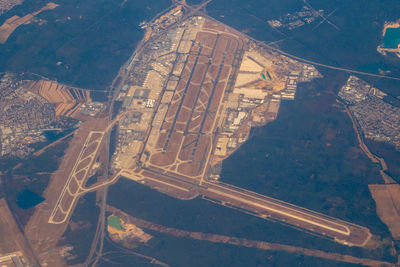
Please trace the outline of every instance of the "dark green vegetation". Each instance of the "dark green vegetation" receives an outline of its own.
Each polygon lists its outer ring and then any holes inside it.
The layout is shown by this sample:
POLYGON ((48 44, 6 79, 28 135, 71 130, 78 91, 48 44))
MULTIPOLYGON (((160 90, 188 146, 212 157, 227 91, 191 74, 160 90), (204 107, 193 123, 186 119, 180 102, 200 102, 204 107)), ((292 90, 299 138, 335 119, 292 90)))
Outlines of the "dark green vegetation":
MULTIPOLYGON (((323 72, 326 78, 309 85, 300 86, 297 101, 284 103, 277 121, 252 131, 252 139, 223 164, 223 179, 297 204, 370 227, 374 233, 387 237, 388 231, 375 215, 375 206, 369 195, 367 184, 381 182, 377 167, 371 164, 357 146, 350 120, 335 105, 335 95, 348 76, 332 72, 323 72)), ((148 20, 159 11, 168 6, 169 1, 151 0, 145 1, 129 0, 121 7, 122 1, 59 0, 60 8, 39 15, 49 22, 43 26, 25 25, 18 29, 4 45, 0 45, 0 70, 30 71, 77 86, 103 90, 110 84, 120 66, 126 61, 143 34, 137 26, 142 20, 148 20)), ((308 1, 317 9, 325 9, 325 14, 336 11, 329 19, 337 25, 339 30, 326 23, 314 28, 320 22, 291 31, 273 30, 265 21, 300 10, 304 2, 295 0, 271 1, 266 4, 264 0, 213 0, 207 10, 216 18, 261 40, 268 41, 285 40, 279 43, 283 50, 305 58, 328 64, 358 69, 369 65, 386 66, 394 76, 400 76, 398 59, 384 57, 376 52, 376 46, 381 43, 381 31, 384 21, 397 19, 400 2, 393 0, 387 1, 384 6, 378 1, 308 1)), ((109 203, 134 216, 170 227, 287 244, 394 261, 387 245, 371 251, 358 248, 349 248, 276 223, 267 221, 199 199, 188 201, 177 200, 130 181, 121 180, 110 188, 109 203)), ((153 233, 156 237, 148 247, 140 247, 140 252, 166 262, 172 266, 297 266, 341 266, 340 264, 281 252, 270 252, 178 238, 153 233)), ((84 261, 89 251, 98 216, 94 193, 90 193, 79 201, 66 234, 66 244, 72 244, 79 257, 70 264, 84 261)), ((51 175, 36 173, 54 171, 64 148, 60 147, 16 170, 6 173, 8 198, 15 202, 16 194, 25 188, 27 178, 33 179, 27 184, 40 189, 28 187, 32 191, 41 193, 51 175)), ((16 8, 1 18, 0 23, 15 14, 22 15, 38 9, 47 2, 28 0, 22 6, 16 8)), ((389 80, 365 78, 377 87, 395 96, 400 95, 400 84, 389 80)), ((138 266, 145 261, 128 257, 112 259, 116 261, 127 260, 126 266, 138 266)), ((107 251, 125 251, 109 241, 106 245, 107 251)), ((377 143, 377 153, 394 153, 377 143)), ((198 4, 201 0, 189 0, 188 4, 198 4)), ((390 166, 399 166, 396 160, 391 163, 387 161, 390 166)), ((16 163, 8 164, 5 169, 11 169, 16 163)), ((101 262, 103 266, 110 266, 111 262, 101 262)), ((14 205, 14 211, 23 212, 14 205)))
POLYGON ((378 74, 381 72, 385 72, 389 71, 388 67, 381 62, 382 63, 372 63, 360 66, 358 69, 360 71, 365 72, 378 74))
POLYGON ((187 0, 187 2, 186 0, 187 4, 192 5, 196 5, 200 4, 206 0, 187 0))
POLYGON ((366 144, 370 149, 372 153, 379 155, 384 158, 386 163, 388 167, 388 174, 392 176, 393 178, 399 182, 400 182, 400 152, 395 150, 394 146, 385 143, 377 142, 370 140, 366 140, 366 144))
POLYGON ((90 251, 97 225, 99 214, 99 209, 96 205, 96 193, 91 192, 85 195, 79 199, 73 214, 70 221, 69 226, 65 232, 63 237, 65 238, 60 239, 58 246, 73 246, 74 248, 70 253, 77 257, 67 260, 68 265, 83 263, 86 259, 90 251))
POLYGON ((221 175, 224 181, 243 187, 329 215, 369 227, 373 232, 382 236, 389 236, 388 232, 375 213, 375 204, 369 193, 368 184, 382 183, 378 168, 369 160, 358 146, 355 134, 350 120, 344 112, 336 106, 335 88, 345 81, 344 75, 335 76, 335 81, 325 79, 316 81, 310 85, 300 86, 295 101, 282 103, 278 117, 275 121, 263 127, 254 129, 251 138, 235 153, 223 163, 223 169, 221 175))
MULTIPOLYGON (((270 251, 266 251, 249 248, 223 244, 217 244, 205 241, 201 241, 175 237, 145 230, 155 237, 147 244, 136 249, 135 251, 144 255, 153 257, 171 266, 182 267, 191 266, 195 267, 206 266, 295 266, 342 266, 358 266, 355 265, 307 257, 299 253, 293 253, 270 251)), ((115 253, 115 248, 119 246, 108 239, 105 245, 107 252, 114 252, 106 255, 104 258, 108 260, 112 260, 116 266, 149 266, 148 260, 132 255, 130 255, 122 250, 118 253, 115 253)), ((100 267, 110 266, 108 261, 101 261, 100 267)))
POLYGON ((44 131, 43 133, 45 136, 47 140, 47 141, 52 142, 53 142, 62 137, 65 135, 65 132, 57 131, 44 131))
POLYGON ((386 48, 397 48, 400 43, 400 27, 398 28, 387 28, 385 34, 383 41, 383 46, 386 48))
MULTIPOLYGON (((325 77, 311 85, 300 85, 296 101, 283 104, 276 121, 264 127, 253 130, 251 139, 231 157, 224 162, 222 174, 223 180, 239 185, 331 215, 369 227, 373 233, 388 237, 389 233, 385 225, 380 221, 375 212, 375 204, 370 195, 367 185, 371 183, 382 183, 377 167, 369 161, 358 147, 350 120, 335 105, 335 99, 338 91, 345 82, 348 76, 335 71, 329 71, 317 66, 325 77)), ((375 50, 382 41, 381 33, 384 22, 397 20, 400 2, 391 0, 383 4, 379 2, 347 1, 308 1, 316 10, 325 9, 325 15, 335 11, 329 19, 337 28, 325 22, 318 26, 322 19, 317 19, 314 23, 292 30, 274 29, 265 22, 269 19, 276 19, 285 14, 299 11, 305 2, 295 0, 273 1, 266 4, 261 0, 238 1, 216 0, 211 2, 207 9, 212 16, 260 40, 268 42, 280 40, 278 44, 280 49, 297 56, 325 64, 377 73, 379 70, 390 71, 391 76, 400 77, 400 65, 397 57, 384 57, 375 50)), ((388 162, 390 173, 398 173, 398 152, 383 143, 374 143, 373 150, 388 162)), ((359 76, 395 98, 400 95, 400 81, 359 76)))
MULTIPOLYGON (((181 201, 158 192, 147 187, 128 180, 122 179, 110 187, 108 199, 110 204, 136 217, 169 227, 185 230, 224 235, 263 241, 279 243, 353 255, 361 257, 394 260, 389 251, 389 247, 385 246, 371 251, 363 249, 346 247, 325 239, 308 234, 280 224, 268 221, 228 208, 208 202, 199 198, 189 201, 181 201)), ((220 267, 229 265, 233 253, 238 253, 237 257, 244 257, 239 251, 246 251, 246 248, 236 248, 231 252, 227 252, 224 248, 219 255, 203 252, 204 261, 209 261, 211 266, 215 262, 221 262, 220 267)), ((173 266, 186 264, 185 259, 175 258, 173 262, 167 262, 173 266)), ((142 253, 156 257, 157 249, 141 250, 142 253)), ((241 266, 254 266, 258 265, 256 257, 248 259, 248 263, 241 266)), ((165 251, 161 253, 180 253, 180 247, 171 246, 169 252, 165 251)), ((285 266, 279 264, 285 262, 285 257, 279 257, 272 260, 278 266, 285 266)), ((199 241, 179 239, 170 237, 178 242, 185 242, 192 243, 194 247, 199 241)), ((209 246, 231 247, 227 245, 215 245, 208 242, 209 246)), ((261 266, 269 265, 267 256, 261 266)), ((167 260, 166 256, 160 256, 159 260, 167 260)), ((293 264, 297 264, 296 258, 292 258, 293 264)), ((268 252, 261 251, 262 255, 268 255, 268 252)), ((278 252, 275 254, 286 255, 286 253, 278 252)), ((162 239, 161 244, 169 241, 162 239)), ((249 250, 254 252, 257 250, 249 250)))
POLYGON ((49 149, 39 156, 35 157, 33 156, 23 160, 1 158, 0 163, 0 169, 4 174, 2 177, 2 191, 7 200, 9 205, 17 220, 21 225, 25 225, 34 211, 33 207, 38 204, 43 200, 42 195, 48 184, 51 176, 51 173, 57 170, 61 159, 66 149, 67 149, 70 138, 67 139, 49 149))
MULTIPOLYGON (((207 7, 208 14, 233 27, 242 31, 259 40, 268 42, 280 40, 277 44, 284 51, 317 62, 348 68, 357 69, 361 66, 374 63, 387 66, 391 71, 392 76, 400 77, 400 68, 399 59, 395 57, 384 57, 376 51, 376 47, 382 43, 382 29, 385 21, 394 21, 398 19, 398 10, 400 10, 400 1, 390 0, 383 3, 379 1, 367 1, 357 0, 353 1, 339 0, 332 1, 328 0, 321 1, 317 0, 307 0, 315 10, 324 9, 326 15, 336 10, 328 19, 337 26, 338 30, 326 22, 318 26, 322 19, 318 18, 312 24, 301 27, 291 31, 279 28, 275 29, 268 25, 267 20, 276 19, 288 13, 293 13, 300 10, 306 3, 295 0, 269 1, 267 5, 264 0, 250 0, 246 1, 236 0, 213 0, 207 7)), ((400 96, 400 82, 360 76, 384 91, 396 96, 400 96)))
MULTIPOLYGON (((169 6, 170 1, 163 0, 130 1, 114 0, 110 1, 104 0, 97 1, 89 0, 55 0, 60 6, 53 10, 41 13, 38 17, 49 21, 41 26, 34 24, 21 26, 10 37, 6 44, 0 46, 0 71, 33 72, 58 81, 80 87, 105 90, 111 83, 121 65, 127 60, 137 44, 143 36, 143 32, 138 26, 141 21, 150 19, 160 11, 169 6), (63 62, 58 66, 56 62, 63 62)), ((41 8, 47 1, 26 0, 23 5, 13 9, 0 19, 0 23, 15 14, 21 16, 41 8)))

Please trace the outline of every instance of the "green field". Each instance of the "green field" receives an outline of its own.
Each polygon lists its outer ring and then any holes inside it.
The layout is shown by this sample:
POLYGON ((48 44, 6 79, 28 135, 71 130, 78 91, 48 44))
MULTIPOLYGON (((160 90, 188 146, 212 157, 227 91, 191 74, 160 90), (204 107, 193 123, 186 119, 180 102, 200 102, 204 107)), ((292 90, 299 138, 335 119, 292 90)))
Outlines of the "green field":
POLYGON ((112 215, 108 217, 108 225, 118 230, 123 231, 125 230, 122 228, 121 221, 119 218, 112 215))

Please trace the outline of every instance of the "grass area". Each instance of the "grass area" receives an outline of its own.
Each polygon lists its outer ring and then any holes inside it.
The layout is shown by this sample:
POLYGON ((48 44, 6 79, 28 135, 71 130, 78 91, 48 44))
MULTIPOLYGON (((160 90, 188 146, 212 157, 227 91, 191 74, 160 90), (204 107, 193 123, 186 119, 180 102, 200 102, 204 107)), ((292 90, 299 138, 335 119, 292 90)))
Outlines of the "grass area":
POLYGON ((112 215, 108 217, 108 225, 118 230, 123 231, 125 230, 122 228, 121 221, 118 217, 112 215))

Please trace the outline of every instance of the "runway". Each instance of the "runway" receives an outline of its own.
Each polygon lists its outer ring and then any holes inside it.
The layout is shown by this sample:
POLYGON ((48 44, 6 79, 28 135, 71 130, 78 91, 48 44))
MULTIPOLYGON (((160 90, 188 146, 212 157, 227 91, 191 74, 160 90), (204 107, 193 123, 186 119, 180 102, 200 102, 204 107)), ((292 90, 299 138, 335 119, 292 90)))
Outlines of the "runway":
POLYGON ((142 169, 135 172, 128 170, 121 171, 122 176, 140 183, 145 184, 155 189, 181 199, 191 199, 200 195, 205 199, 228 207, 235 208, 261 218, 276 221, 328 238, 345 245, 352 246, 364 246, 372 236, 368 228, 357 225, 313 211, 288 203, 247 190, 223 183, 215 181, 203 181, 201 185, 196 181, 190 178, 178 177, 164 173, 147 169, 142 169), (189 191, 193 197, 187 198, 189 191))

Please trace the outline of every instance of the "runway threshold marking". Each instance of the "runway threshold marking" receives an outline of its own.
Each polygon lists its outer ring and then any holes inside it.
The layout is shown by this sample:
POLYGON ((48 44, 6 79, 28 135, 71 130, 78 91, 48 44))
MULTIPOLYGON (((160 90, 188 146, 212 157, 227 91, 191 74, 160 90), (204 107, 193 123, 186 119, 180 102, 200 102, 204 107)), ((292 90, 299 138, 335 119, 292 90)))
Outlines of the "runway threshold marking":
MULTIPOLYGON (((96 148, 91 154, 96 153, 97 153, 99 147, 104 136, 104 132, 95 131, 91 131, 88 135, 84 143, 76 161, 70 173, 66 183, 55 205, 49 218, 48 223, 57 224, 59 224, 64 223, 69 214, 71 207, 75 201, 76 197, 80 195, 77 193, 69 196, 73 196, 73 200, 69 208, 66 212, 67 212, 67 216, 65 216, 63 220, 59 221, 54 221, 53 219, 55 216, 58 210, 61 206, 62 199, 64 198, 65 193, 69 187, 71 181, 74 176, 79 187, 81 187, 81 185, 75 176, 76 174, 76 170, 85 151, 89 145, 98 140, 96 148), (91 138, 93 134, 100 134, 100 136, 91 142, 90 141, 91 138)), ((90 159, 89 165, 91 165, 92 164, 94 157, 90 159)), ((86 170, 85 173, 85 177, 87 173, 87 171, 86 170)))

